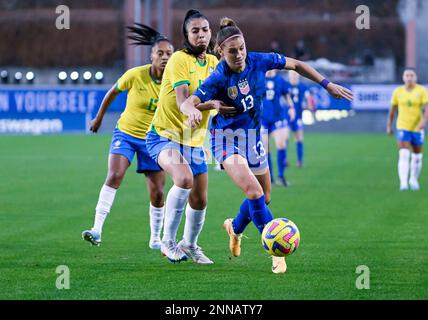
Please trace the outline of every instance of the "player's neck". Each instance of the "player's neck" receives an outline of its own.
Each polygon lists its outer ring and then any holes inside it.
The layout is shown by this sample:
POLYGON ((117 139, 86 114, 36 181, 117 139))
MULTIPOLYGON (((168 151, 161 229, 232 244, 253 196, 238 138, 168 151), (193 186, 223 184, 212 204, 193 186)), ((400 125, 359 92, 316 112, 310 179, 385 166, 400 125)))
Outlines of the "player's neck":
POLYGON ((408 91, 412 91, 416 86, 416 84, 412 84, 410 85, 405 85, 406 90, 408 91))
POLYGON ((206 59, 206 52, 204 52, 200 54, 197 56, 197 58, 201 64, 204 64, 206 59))
POLYGON ((162 80, 163 72, 159 69, 156 68, 152 65, 150 69, 150 75, 154 81, 160 83, 162 80))

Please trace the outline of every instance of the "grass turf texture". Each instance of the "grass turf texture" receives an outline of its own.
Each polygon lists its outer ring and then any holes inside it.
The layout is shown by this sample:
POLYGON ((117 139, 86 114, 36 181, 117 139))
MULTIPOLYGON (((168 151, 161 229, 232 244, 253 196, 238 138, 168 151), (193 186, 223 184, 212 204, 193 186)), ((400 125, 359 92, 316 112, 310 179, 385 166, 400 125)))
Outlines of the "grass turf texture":
MULTIPOLYGON (((298 225, 302 237, 299 249, 287 259, 289 271, 282 275, 271 274, 271 260, 263 250, 256 227, 250 224, 243 240, 241 258, 230 258, 227 235, 221 227, 225 218, 234 216, 244 196, 223 172, 210 171, 208 215, 199 242, 209 257, 216 262, 211 266, 201 266, 188 262, 172 265, 156 251, 148 249, 149 231, 148 200, 144 177, 135 173, 135 163, 128 172, 105 225, 101 247, 91 247, 80 238, 81 231, 92 225, 98 193, 106 175, 108 148, 111 136, 82 136, 0 137, 0 169, 2 180, 0 187, 0 299, 7 299, 296 299, 428 299, 427 212, 428 168, 423 169, 420 181, 422 189, 418 192, 398 192, 397 153, 393 139, 382 135, 347 135, 307 134, 305 143, 306 151, 305 168, 296 169, 294 143, 290 143, 288 177, 290 188, 273 187, 271 209, 276 217, 287 217, 298 225), (56 267, 65 264, 70 268, 70 290, 56 290, 56 267), (360 264, 370 267, 370 290, 357 290, 355 284, 357 278, 356 269, 360 264)), ((182 234, 183 220, 178 237, 182 234)))

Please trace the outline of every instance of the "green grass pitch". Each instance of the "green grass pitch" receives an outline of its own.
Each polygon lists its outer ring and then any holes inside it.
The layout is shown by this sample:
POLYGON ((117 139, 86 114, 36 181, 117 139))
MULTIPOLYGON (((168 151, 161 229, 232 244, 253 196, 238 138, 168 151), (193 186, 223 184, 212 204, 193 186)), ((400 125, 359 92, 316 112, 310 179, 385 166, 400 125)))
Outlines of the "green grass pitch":
MULTIPOLYGON (((207 217, 199 242, 209 257, 216 262, 211 266, 201 266, 188 262, 172 265, 156 251, 149 250, 148 199, 144 177, 135 173, 134 166, 129 170, 105 225, 101 247, 91 247, 80 238, 81 231, 92 225, 97 197, 106 174, 109 135, 87 136, 74 135, 30 137, 0 137, 0 269, 0 299, 220 299, 281 299, 428 299, 428 232, 428 168, 423 169, 420 181, 422 189, 418 192, 398 192, 397 155, 394 139, 383 135, 307 134, 305 168, 295 168, 294 143, 290 145, 287 176, 292 186, 288 188, 273 187, 271 209, 276 217, 287 217, 297 224, 301 232, 301 246, 288 260, 288 272, 282 275, 271 274, 271 260, 262 248, 259 235, 254 226, 250 225, 243 240, 241 258, 230 258, 227 237, 221 226, 225 218, 234 216, 244 196, 223 172, 209 171, 209 201, 207 217), (64 264, 70 269, 70 290, 56 289, 56 267, 64 264), (356 267, 366 265, 370 271, 370 289, 357 290, 356 285, 356 267)), ((183 222, 178 237, 182 234, 183 222)))

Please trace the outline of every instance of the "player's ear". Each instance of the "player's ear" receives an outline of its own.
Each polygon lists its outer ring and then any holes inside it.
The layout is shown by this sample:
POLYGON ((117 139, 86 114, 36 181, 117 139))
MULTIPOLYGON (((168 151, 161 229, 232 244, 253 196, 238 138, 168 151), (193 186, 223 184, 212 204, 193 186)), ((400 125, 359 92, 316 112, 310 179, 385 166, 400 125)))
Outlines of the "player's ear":
POLYGON ((224 51, 220 48, 222 47, 217 47, 217 50, 216 50, 218 54, 219 54, 221 58, 224 58, 224 51))

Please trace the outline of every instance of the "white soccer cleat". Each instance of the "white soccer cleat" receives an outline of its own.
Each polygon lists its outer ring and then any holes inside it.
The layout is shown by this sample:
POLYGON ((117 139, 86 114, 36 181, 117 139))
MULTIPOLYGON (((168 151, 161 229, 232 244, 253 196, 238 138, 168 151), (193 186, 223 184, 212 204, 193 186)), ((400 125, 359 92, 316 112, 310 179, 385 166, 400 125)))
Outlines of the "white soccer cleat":
POLYGON ((167 240, 169 241, 161 241, 161 247, 160 249, 162 254, 167 257, 170 262, 174 263, 183 261, 187 260, 187 256, 186 255, 178 246, 175 241, 171 240, 167 240))
POLYGON ((178 247, 191 259, 192 259, 194 263, 206 265, 213 264, 214 262, 207 257, 199 246, 194 247, 188 246, 185 244, 184 240, 182 240, 178 243, 178 247))
POLYGON ((160 238, 156 238, 152 239, 152 237, 149 242, 149 245, 150 249, 156 250, 160 250, 161 248, 161 240, 160 238))
POLYGON ((272 272, 276 274, 285 273, 287 269, 287 266, 285 261, 285 257, 280 257, 272 256, 272 272))
POLYGON ((86 230, 82 232, 82 239, 84 239, 86 241, 90 242, 91 245, 96 246, 100 246, 101 242, 101 235, 99 232, 92 229, 90 230, 86 230))
POLYGON ((409 190, 409 185, 405 184, 401 184, 400 187, 400 191, 404 191, 409 190))
POLYGON ((414 191, 416 191, 420 190, 420 188, 419 184, 417 180, 410 180, 409 185, 410 189, 414 191))

